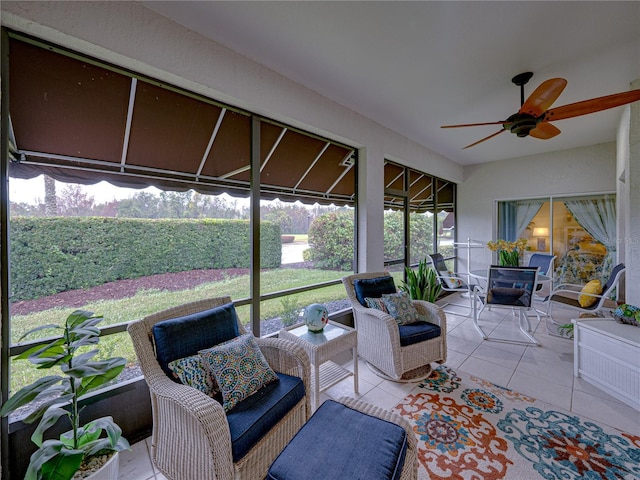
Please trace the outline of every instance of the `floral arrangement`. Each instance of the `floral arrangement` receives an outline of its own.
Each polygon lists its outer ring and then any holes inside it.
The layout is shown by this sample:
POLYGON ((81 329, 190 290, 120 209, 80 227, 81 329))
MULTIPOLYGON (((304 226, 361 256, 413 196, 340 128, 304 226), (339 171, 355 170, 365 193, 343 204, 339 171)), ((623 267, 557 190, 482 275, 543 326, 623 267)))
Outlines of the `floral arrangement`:
POLYGON ((520 238, 515 241, 498 240, 496 241, 489 241, 486 246, 492 251, 498 251, 499 264, 502 266, 518 266, 519 262, 520 252, 526 249, 528 244, 528 240, 524 238, 520 238))

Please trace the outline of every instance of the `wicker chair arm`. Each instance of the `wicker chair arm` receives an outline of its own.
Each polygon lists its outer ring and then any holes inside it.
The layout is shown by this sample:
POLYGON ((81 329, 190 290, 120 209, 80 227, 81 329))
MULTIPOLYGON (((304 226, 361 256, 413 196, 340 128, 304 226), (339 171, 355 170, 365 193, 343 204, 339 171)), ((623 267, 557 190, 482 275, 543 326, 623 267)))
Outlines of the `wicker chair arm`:
POLYGON ((256 338, 256 341, 270 366, 274 371, 301 378, 305 388, 306 417, 309 418, 311 414, 311 409, 310 394, 311 390, 310 371, 310 362, 307 354, 302 347, 288 340, 279 338, 256 338))
POLYGON ((378 336, 389 338, 391 342, 396 342, 399 346, 399 337, 398 324, 394 318, 388 313, 372 308, 363 307, 358 309, 357 313, 353 313, 358 315, 357 320, 357 330, 360 331, 364 330, 371 331, 375 331, 378 336))
POLYGON ((419 314, 426 315, 430 322, 440 326, 442 335, 446 335, 446 315, 442 308, 441 308, 435 304, 426 301, 418 300, 413 300, 412 302, 419 314))

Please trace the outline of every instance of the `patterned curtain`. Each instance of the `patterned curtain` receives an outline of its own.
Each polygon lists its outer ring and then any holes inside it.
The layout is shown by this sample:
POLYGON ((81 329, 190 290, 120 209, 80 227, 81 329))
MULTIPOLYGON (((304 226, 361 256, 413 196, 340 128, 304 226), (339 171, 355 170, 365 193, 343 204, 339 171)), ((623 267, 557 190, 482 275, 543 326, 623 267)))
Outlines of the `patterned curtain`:
POLYGON ((608 279, 615 260, 617 248, 616 221, 616 214, 615 197, 607 196, 598 199, 576 200, 565 200, 565 205, 579 225, 597 241, 603 244, 607 249, 607 254, 605 258, 602 273, 602 278, 603 284, 608 279))

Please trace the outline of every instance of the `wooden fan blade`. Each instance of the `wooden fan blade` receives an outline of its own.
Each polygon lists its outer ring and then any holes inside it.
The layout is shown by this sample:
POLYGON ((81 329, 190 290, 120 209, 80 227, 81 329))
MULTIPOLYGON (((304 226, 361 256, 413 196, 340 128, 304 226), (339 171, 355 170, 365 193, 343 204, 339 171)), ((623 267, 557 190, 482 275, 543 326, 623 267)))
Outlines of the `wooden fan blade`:
POLYGON ((475 123, 470 124, 466 124, 448 125, 441 126, 441 128, 452 128, 469 127, 478 126, 495 125, 499 125, 507 123, 507 121, 499 121, 495 122, 475 123))
POLYGON ((640 89, 619 93, 574 103, 552 109, 546 112, 544 119, 547 121, 553 121, 565 119, 588 114, 612 108, 634 102, 640 100, 640 89))
POLYGON ((529 135, 535 138, 542 139, 549 139, 554 137, 561 133, 559 129, 553 125, 547 122, 540 122, 536 127, 529 132, 529 135))
POLYGON ((545 81, 535 89, 533 93, 529 96, 520 109, 518 113, 526 113, 538 117, 544 113, 555 101, 559 96, 567 85, 567 81, 562 78, 554 78, 545 81))
POLYGON ((505 131, 506 130, 502 129, 497 132, 482 139, 464 147, 463 149, 466 149, 472 147, 492 138, 505 131))

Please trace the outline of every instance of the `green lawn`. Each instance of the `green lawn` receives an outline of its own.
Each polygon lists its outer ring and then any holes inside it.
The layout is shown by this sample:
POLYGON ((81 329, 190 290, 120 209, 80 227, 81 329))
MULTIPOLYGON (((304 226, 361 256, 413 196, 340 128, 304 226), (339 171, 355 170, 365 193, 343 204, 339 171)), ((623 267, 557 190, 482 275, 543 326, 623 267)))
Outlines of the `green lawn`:
MULTIPOLYGON (((147 290, 139 291, 132 297, 116 300, 105 300, 89 303, 79 308, 105 316, 101 326, 131 321, 170 307, 193 301, 224 295, 229 295, 233 301, 249 297, 249 275, 236 277, 221 281, 203 284, 191 289, 173 292, 156 290, 147 290)), ((275 269, 261 272, 262 293, 268 293, 338 279, 345 275, 345 272, 307 269, 275 269)), ((262 302, 261 309, 261 319, 269 319, 281 316, 296 308, 301 308, 312 303, 322 303, 347 297, 342 284, 337 285, 262 302)), ((17 315, 12 317, 12 342, 16 342, 27 331, 38 326, 52 323, 61 324, 75 308, 65 308, 61 307, 26 315, 17 315)), ((123 333, 102 337, 100 343, 100 357, 106 357, 116 355, 126 357, 131 365, 137 362, 128 333, 123 333)), ((11 392, 51 372, 36 370, 27 361, 12 361, 11 370, 11 392)), ((249 322, 249 306, 238 307, 238 313, 244 325, 249 322)), ((44 331, 39 333, 41 339, 53 332, 44 331)), ((25 340, 35 339, 30 337, 25 340)))

